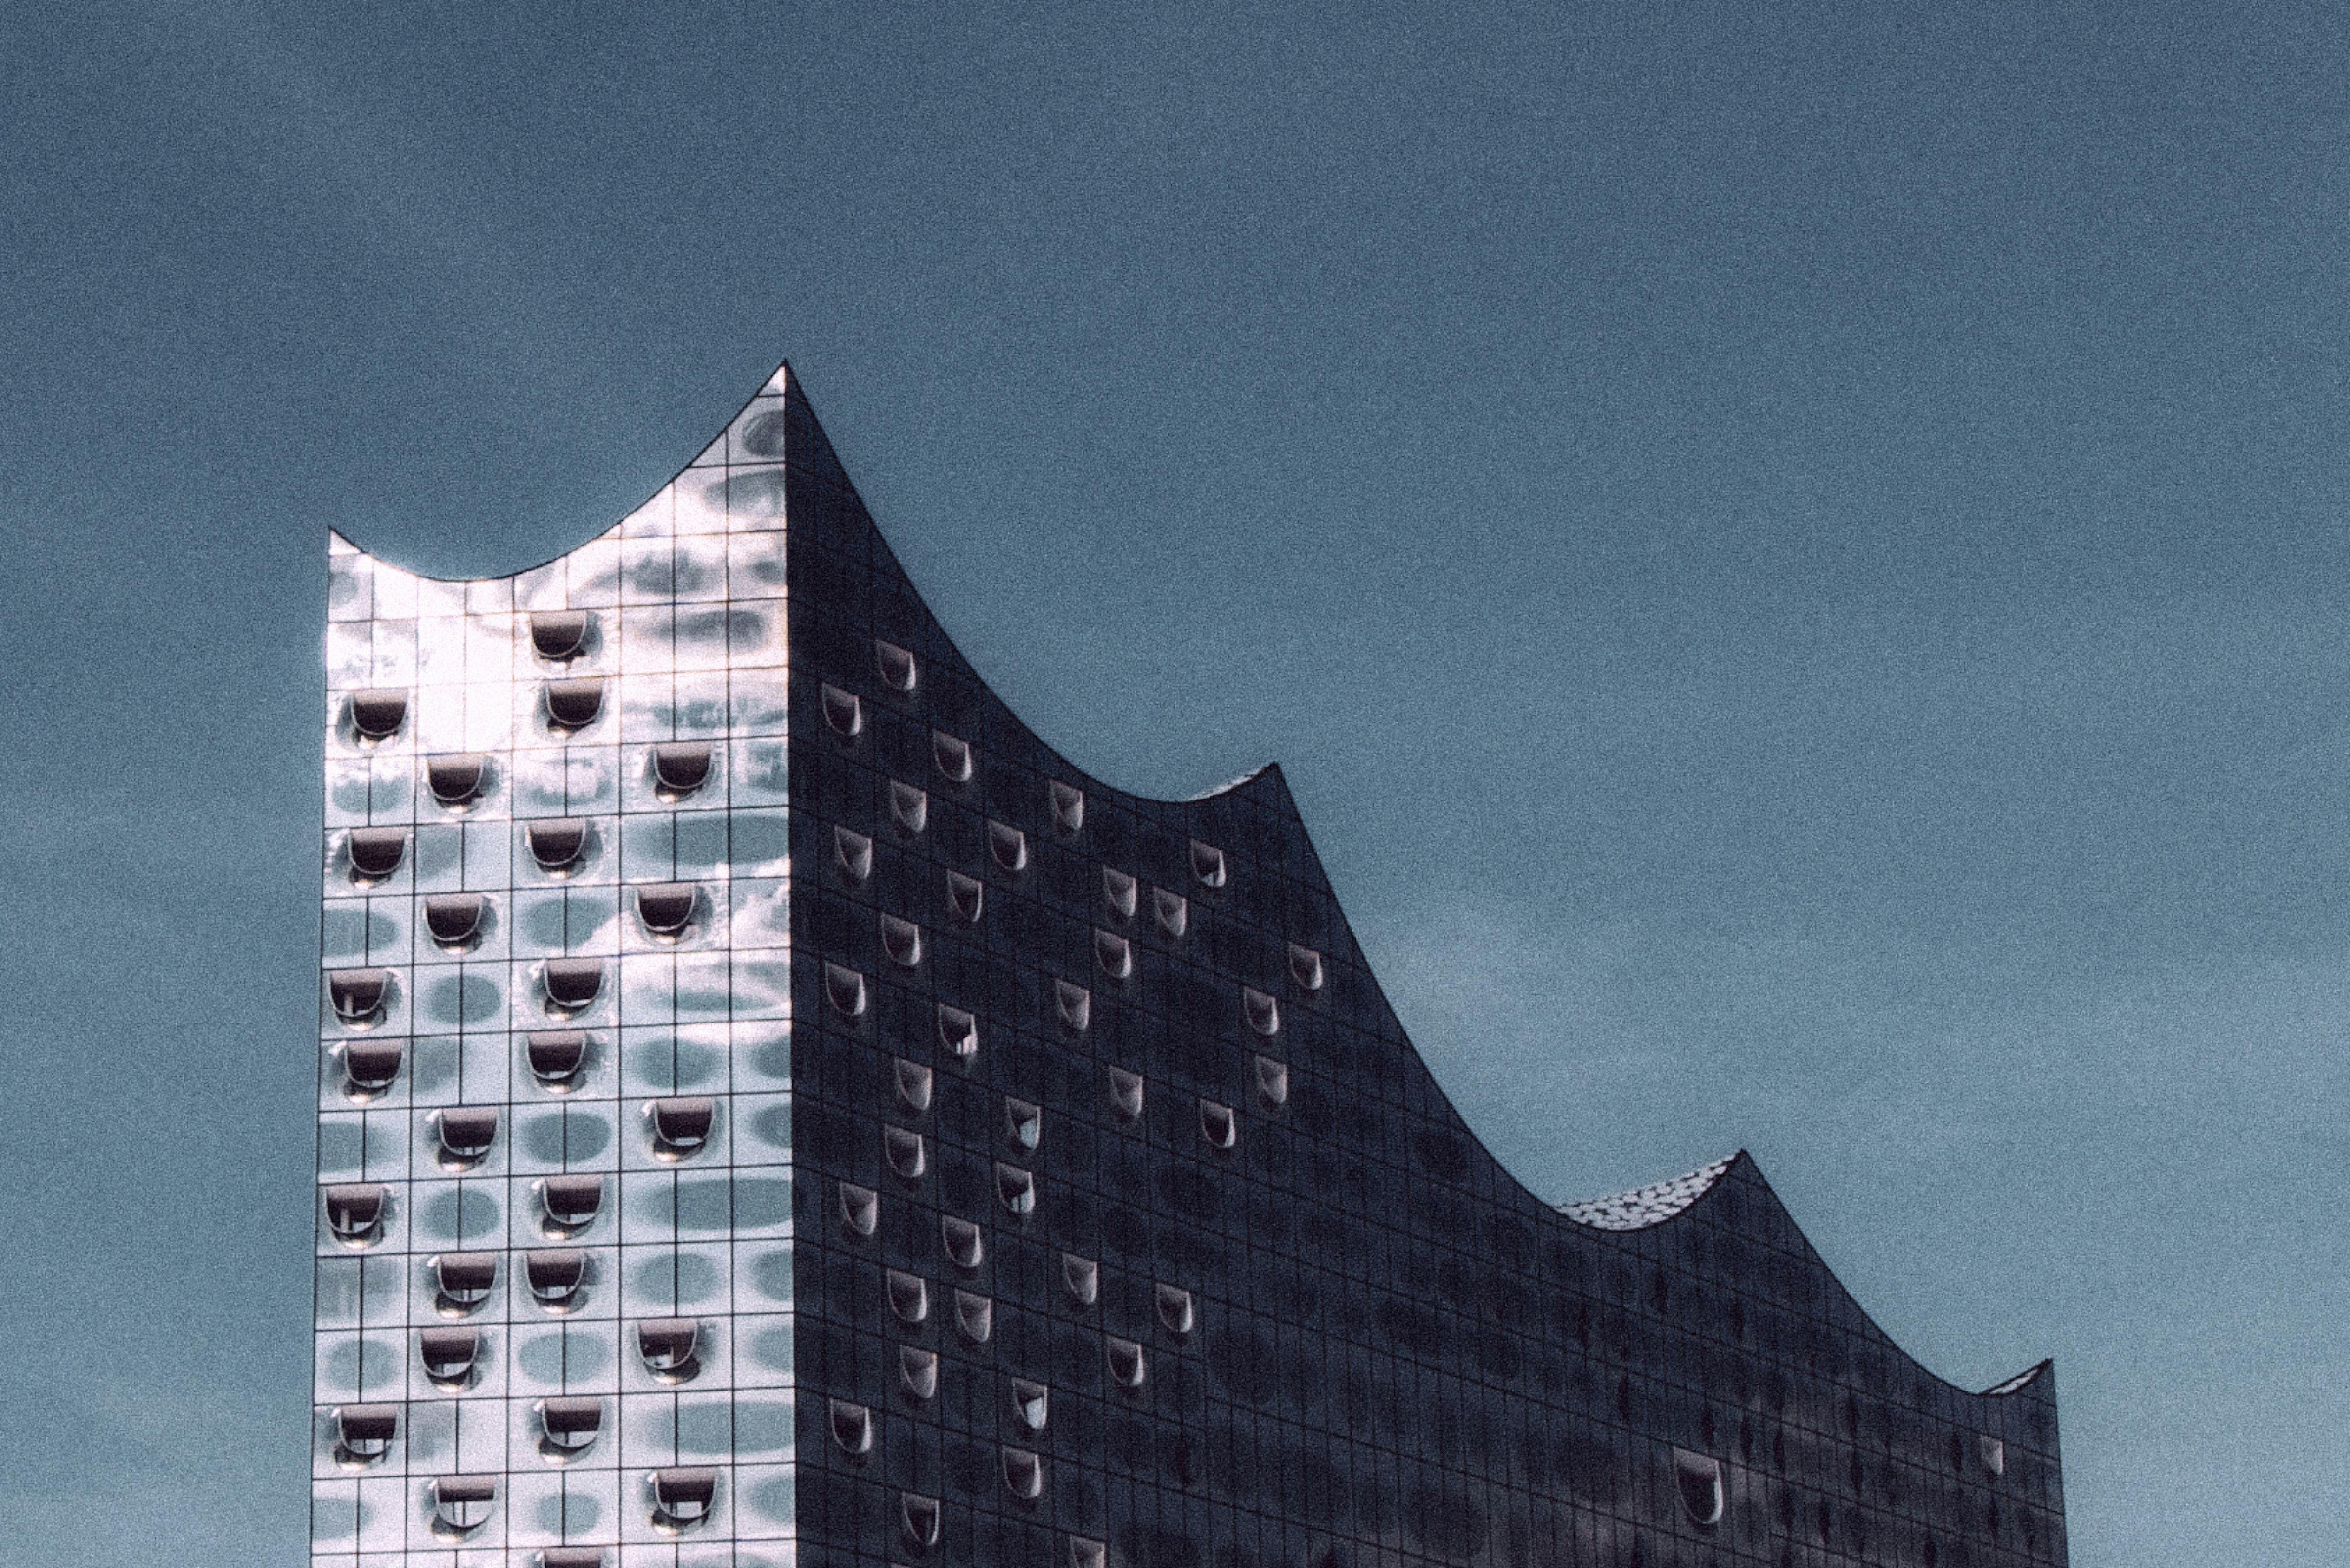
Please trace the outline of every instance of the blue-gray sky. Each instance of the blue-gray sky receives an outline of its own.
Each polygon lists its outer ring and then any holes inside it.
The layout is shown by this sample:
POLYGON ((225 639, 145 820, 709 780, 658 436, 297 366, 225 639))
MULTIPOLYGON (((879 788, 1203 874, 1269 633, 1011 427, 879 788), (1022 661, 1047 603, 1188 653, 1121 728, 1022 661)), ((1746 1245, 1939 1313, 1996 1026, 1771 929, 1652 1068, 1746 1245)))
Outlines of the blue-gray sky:
POLYGON ((570 548, 650 493, 788 356, 892 542, 978 667, 1076 762, 1139 792, 1185 794, 1278 757, 1394 1001, 1445 1087, 1516 1173, 1555 1199, 1614 1191, 1748 1147, 1859 1299, 1931 1369, 1974 1386, 2056 1356, 2075 1563, 2329 1561, 2350 1508, 2344 1181, 2350 1071, 2345 200, 2350 36, 2338 5, 1891 5, 312 6, 95 2, 0 11, 0 880, 9 891, 0 969, 0 1558, 66 1568, 145 1560, 292 1566, 304 1557, 317 734, 325 529, 431 574, 499 574, 570 548))

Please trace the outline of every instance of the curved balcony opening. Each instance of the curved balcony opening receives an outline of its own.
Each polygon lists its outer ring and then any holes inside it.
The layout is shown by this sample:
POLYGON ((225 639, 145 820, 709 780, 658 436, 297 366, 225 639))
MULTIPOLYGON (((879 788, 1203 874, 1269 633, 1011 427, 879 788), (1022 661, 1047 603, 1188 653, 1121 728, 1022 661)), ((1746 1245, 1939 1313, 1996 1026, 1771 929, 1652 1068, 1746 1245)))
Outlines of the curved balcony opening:
POLYGON ((440 1164, 452 1168, 467 1168, 484 1159, 494 1147, 499 1126, 499 1110, 494 1106, 446 1107, 434 1115, 440 1164))
POLYGON ((656 1529, 671 1533, 681 1532, 704 1521, 714 1510, 718 1474, 715 1469, 697 1467, 657 1469, 649 1480, 651 1501, 650 1521, 656 1529))
POLYGON ((995 1170, 997 1194, 1005 1210, 1016 1217, 1024 1219, 1035 1212, 1037 1202, 1037 1183, 1033 1172, 999 1162, 995 1170))
POLYGON ((348 706, 355 738, 364 745, 378 745, 400 733, 407 716, 410 694, 404 690, 369 689, 352 692, 348 706))
POLYGON ((652 1152, 657 1159, 671 1163, 686 1158, 705 1147, 714 1126, 715 1102, 712 1096, 685 1096, 653 1100, 646 1111, 650 1126, 652 1152))
POLYGON ((432 757, 424 764, 428 790, 439 805, 452 811, 463 810, 476 802, 486 790, 488 757, 482 753, 452 753, 432 757))
POLYGON ((526 1059, 531 1074, 544 1086, 559 1093, 571 1088, 587 1061, 588 1037, 583 1030, 562 1030, 533 1032, 526 1038, 526 1059))
POLYGON ((579 656, 585 649, 591 619, 586 611, 563 611, 534 612, 528 618, 531 644, 538 658, 554 662, 567 662, 579 656))
POLYGON ((852 884, 863 883, 870 877, 873 865, 873 846, 870 837, 837 826, 834 830, 834 862, 837 870, 845 880, 852 884))
POLYGON ((842 738, 854 738, 862 731, 862 702, 856 695, 828 684, 821 686, 820 704, 827 725, 842 738))
POLYGON ((1674 1453, 1677 1489, 1683 1509, 1692 1521, 1700 1526, 1712 1527, 1721 1521, 1725 1505, 1721 1463, 1712 1458, 1676 1448, 1674 1453))
POLYGON ((549 730, 564 737, 583 731, 598 720, 604 708, 605 682, 601 678, 592 677, 573 680, 551 680, 545 684, 543 700, 549 730))
POLYGON ((475 1310, 489 1299, 497 1282, 500 1255, 494 1251, 441 1253, 430 1262, 436 1290, 435 1309, 444 1316, 463 1316, 475 1310))
POLYGON ((941 732, 932 732, 932 755, 934 765, 941 776, 957 784, 969 783, 975 772, 974 753, 967 742, 941 732))
POLYGON ((898 1101, 904 1109, 917 1116, 927 1113, 932 1101, 933 1074, 928 1066, 899 1058, 894 1063, 894 1081, 898 1101))
POLYGON ((838 1188, 839 1205, 844 1231, 859 1239, 870 1239, 878 1229, 879 1214, 879 1195, 874 1189, 842 1181, 838 1188))
POLYGON ((1100 1275, 1098 1262, 1065 1252, 1061 1261, 1061 1273, 1064 1291, 1072 1303, 1083 1307, 1090 1307, 1098 1301, 1100 1275))
POLYGON ((920 964, 922 953, 921 933, 918 925, 898 917, 885 914, 880 917, 880 934, 884 952, 890 961, 901 967, 912 968, 920 964))
POLYGON ((1086 989, 1057 980, 1053 983, 1056 1020, 1063 1030, 1071 1035, 1084 1033, 1090 1026, 1091 992, 1086 989))
POLYGON ((580 1012, 592 1005, 601 993, 606 968, 605 960, 592 959, 551 959, 545 961, 541 973, 542 990, 551 1011, 566 1013, 580 1012))
POLYGON ((1229 1151, 1237 1145, 1237 1116, 1232 1107, 1203 1098, 1199 1101, 1199 1123, 1201 1139, 1216 1151, 1229 1151))
POLYGON ((1139 881, 1131 875, 1106 867, 1103 871, 1103 900, 1105 907, 1110 913, 1122 919, 1133 918, 1139 909, 1139 881))
POLYGON ((1185 935, 1188 926, 1188 900, 1182 896, 1162 888, 1153 888, 1153 912, 1154 921, 1161 934, 1170 940, 1180 940, 1185 935))
POLYGON ((454 1392, 471 1385, 474 1379, 482 1345, 481 1332, 473 1328, 427 1327, 420 1334, 420 1359, 426 1379, 437 1389, 454 1392))
POLYGON ((339 1407, 334 1413, 337 1438, 334 1459, 343 1468, 357 1469, 373 1465, 386 1457, 396 1438, 400 1407, 393 1404, 360 1404, 339 1407))
POLYGON ((1005 1137, 1010 1143, 1025 1151, 1034 1152, 1040 1146, 1042 1132, 1042 1110, 1036 1105, 1007 1096, 1004 1104, 1005 1117, 1004 1126, 1005 1137))
POLYGON ((1050 813, 1055 826, 1066 836, 1074 836, 1082 832, 1086 813, 1086 796, 1081 789, 1055 780, 1050 784, 1048 793, 1050 813))
POLYGON ((1134 968, 1131 946, 1126 938, 1097 928, 1093 934, 1093 945, 1097 966, 1104 975, 1114 981, 1124 981, 1131 976, 1134 968))
POLYGON ((587 854, 589 825, 585 819, 561 818, 529 822, 524 826, 526 847, 536 867, 550 876, 567 876, 581 867, 587 854))
POLYGON ((637 1340, 640 1361, 650 1375, 667 1385, 689 1381, 701 1370, 698 1356, 700 1336, 698 1321, 691 1318, 649 1319, 638 1324, 637 1340))
POLYGON ((1288 962, 1291 978, 1301 990, 1310 992, 1322 990, 1326 978, 1323 956, 1319 951, 1292 942, 1287 945, 1288 962))
POLYGON ((1012 1495, 1023 1501, 1035 1501, 1044 1490, 1044 1468, 1040 1456, 1030 1450, 1006 1446, 1002 1449, 1003 1480, 1012 1495))
POLYGON ((900 1346, 899 1356, 900 1390, 909 1398, 916 1402, 926 1402, 936 1396, 938 1389, 938 1358, 935 1353, 910 1346, 900 1346))
POLYGON ((330 1231, 338 1241, 351 1246, 366 1246, 380 1238, 388 1206, 389 1188, 383 1183, 334 1184, 324 1189, 324 1204, 330 1231))
POLYGON ((992 820, 987 823, 987 836, 991 857, 1000 869, 1007 874, 1017 874, 1026 867, 1028 857, 1025 836, 1021 830, 1003 823, 992 820))
POLYGON ((1257 1055, 1255 1059, 1255 1080, 1259 1100, 1268 1109, 1279 1109, 1284 1106, 1288 1097, 1289 1075, 1286 1064, 1271 1057, 1257 1055))
POLYGON ((1186 1289, 1160 1282, 1155 1292, 1158 1314, 1164 1327, 1172 1334, 1180 1338, 1190 1334, 1195 1325, 1196 1316, 1191 1293, 1186 1289))
POLYGON ((688 933, 700 902, 699 888, 693 883, 642 884, 634 888, 639 919, 645 932, 659 942, 673 943, 682 940, 688 933))
POLYGON ((865 1012, 867 1002, 865 979, 861 973, 840 965, 828 962, 825 966, 825 988, 827 1000, 837 1013, 846 1018, 856 1018, 865 1012))
POLYGON ((602 1209, 605 1178, 593 1174, 547 1176, 539 1185, 542 1210, 550 1229, 567 1233, 584 1230, 594 1222, 602 1209))
POLYGON ((593 1397, 551 1397, 539 1401, 536 1411, 540 1427, 538 1450, 544 1458, 559 1462, 574 1459, 592 1447, 602 1429, 602 1401, 593 1397))
POLYGON ((910 836, 923 834, 927 825, 928 794, 924 790, 893 780, 889 788, 889 805, 892 820, 899 831, 910 836))
POLYGON ((369 968, 334 971, 328 973, 328 999, 338 1022, 351 1028, 364 1028, 380 1021, 386 1012, 391 984, 391 972, 389 969, 369 968))
POLYGON ((984 1251, 983 1233, 979 1224, 965 1219, 949 1215, 941 1219, 941 1243, 943 1253, 955 1267, 967 1272, 978 1270, 983 1261, 984 1251))
POLYGON ((941 1536, 941 1508, 939 1501, 935 1498, 907 1492, 899 1496, 899 1520, 901 1532, 908 1543, 919 1549, 926 1550, 937 1545, 941 1536))
POLYGON ((1145 1081, 1141 1075, 1125 1069, 1111 1067, 1106 1070, 1109 1102, 1113 1112, 1121 1121, 1135 1122, 1140 1118, 1144 1106, 1145 1081))
POLYGON ((659 744, 650 752, 655 796, 672 804, 699 791, 711 778, 713 747, 705 742, 659 744))
POLYGON ((927 1283, 920 1276, 893 1269, 886 1271, 886 1292, 892 1314, 899 1323, 910 1327, 918 1325, 927 1320, 930 1311, 930 1294, 927 1283))
POLYGON ((981 919, 984 906, 984 884, 978 879, 958 872, 949 871, 946 875, 950 906, 955 917, 966 924, 975 924, 981 919))
POLYGON ((368 827, 351 829, 347 836, 347 850, 353 881, 364 885, 382 882, 395 874, 404 859, 409 839, 409 829, 402 827, 368 827))
POLYGON ((1213 889, 1226 886, 1228 872, 1226 857, 1222 849, 1195 839, 1189 842, 1189 857, 1193 877, 1201 887, 1213 889))
POLYGON ((1014 1419, 1030 1434, 1041 1434, 1047 1428, 1050 1391, 1047 1386, 1035 1381, 1015 1377, 1010 1380, 1009 1387, 1014 1419))
POLYGON ((434 896, 424 899, 423 919, 429 939, 439 948, 447 951, 463 951, 476 946, 483 932, 488 904, 485 895, 469 893, 434 896))
POLYGON ((910 650, 886 640, 877 639, 874 644, 877 671, 885 687, 904 693, 910 693, 917 689, 919 671, 915 657, 910 650))
POLYGON ((355 1099, 369 1099, 387 1092, 396 1081, 405 1061, 404 1041, 380 1041, 353 1042, 342 1050, 342 1071, 346 1096, 355 1099))
POLYGON ((1243 1015, 1249 1028, 1259 1035, 1270 1038, 1280 1031, 1281 1023, 1277 1001, 1268 993, 1243 986, 1242 992, 1243 1015))
POLYGON ((975 1019, 972 1014, 941 1003, 937 1011, 940 1038, 942 1045, 953 1057, 967 1062, 975 1056, 979 1048, 979 1036, 975 1019))
POLYGON ((491 1517, 498 1493, 498 1478, 491 1475, 452 1475, 439 1477, 431 1484, 434 1506, 433 1530, 440 1535, 463 1538, 482 1527, 491 1517))
POLYGON ((988 1298, 958 1289, 954 1292, 955 1326, 962 1337, 974 1345, 986 1343, 992 1335, 993 1321, 993 1302, 988 1298))
POLYGON ((908 1182, 920 1181, 926 1168, 925 1142, 920 1134, 886 1124, 882 1129, 882 1142, 885 1160, 895 1174, 908 1182))
POLYGON ((1147 1375, 1147 1366, 1144 1349, 1139 1343, 1109 1335, 1106 1340, 1106 1357, 1112 1382, 1129 1390, 1143 1386, 1147 1375))
POLYGON ((834 1442, 843 1452, 854 1457, 863 1457, 873 1449, 875 1422, 869 1407, 836 1398, 828 1401, 829 1428, 834 1442))
POLYGON ((587 1254, 578 1249, 537 1249, 525 1253, 525 1283, 536 1303, 551 1313, 565 1314, 574 1309, 581 1301, 588 1277, 587 1254))

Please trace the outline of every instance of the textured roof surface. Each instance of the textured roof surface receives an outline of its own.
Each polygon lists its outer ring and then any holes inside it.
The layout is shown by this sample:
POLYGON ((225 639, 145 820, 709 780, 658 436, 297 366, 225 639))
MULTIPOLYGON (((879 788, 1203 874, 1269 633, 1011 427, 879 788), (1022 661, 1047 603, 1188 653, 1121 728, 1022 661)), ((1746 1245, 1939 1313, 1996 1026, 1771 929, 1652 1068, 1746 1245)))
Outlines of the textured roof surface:
POLYGON ((1612 1196, 1559 1205, 1559 1211, 1577 1222, 1606 1231, 1634 1231, 1658 1224, 1682 1211, 1711 1188, 1737 1158, 1732 1155, 1693 1171, 1659 1182, 1612 1196))

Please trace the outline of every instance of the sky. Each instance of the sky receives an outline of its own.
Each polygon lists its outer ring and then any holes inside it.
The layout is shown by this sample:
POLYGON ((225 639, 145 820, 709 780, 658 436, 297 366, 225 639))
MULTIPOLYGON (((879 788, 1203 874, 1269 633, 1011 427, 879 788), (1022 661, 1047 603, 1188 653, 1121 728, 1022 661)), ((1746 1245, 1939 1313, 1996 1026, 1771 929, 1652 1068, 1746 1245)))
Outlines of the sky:
POLYGON ((1135 792, 1187 795, 1279 759, 1371 959, 1436 1076, 1515 1174, 1558 1201, 1638 1186, 1746 1147, 1866 1308, 1932 1371, 1978 1388, 2054 1356, 2074 1564, 2331 1561, 2350 1512, 2350 1259, 2337 1193, 2350 1150, 2350 616, 2345 243, 2350 27, 2326 5, 0 5, 0 1558, 50 1565, 299 1563, 306 1551, 317 729, 326 530, 432 576, 501 575, 572 548, 652 493, 787 357, 917 586, 1012 706, 1080 766, 1135 792))

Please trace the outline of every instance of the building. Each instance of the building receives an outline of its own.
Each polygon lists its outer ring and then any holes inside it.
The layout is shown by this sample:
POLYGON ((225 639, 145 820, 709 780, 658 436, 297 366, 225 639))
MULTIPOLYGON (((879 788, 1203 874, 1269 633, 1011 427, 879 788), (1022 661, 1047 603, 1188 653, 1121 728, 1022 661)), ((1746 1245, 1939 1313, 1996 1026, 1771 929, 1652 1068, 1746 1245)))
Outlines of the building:
POLYGON ((1895 1347, 1835 1282, 1745 1157, 1616 1198, 1552 1209, 1513 1182, 1445 1102, 1367 971, 1276 768, 1190 801, 1142 801, 1074 770, 1020 723, 954 650, 877 533, 788 370, 780 372, 696 462, 621 524, 562 558, 504 579, 429 582, 333 541, 328 659, 313 1544, 317 1563, 855 1568, 1623 1568, 2064 1563, 2066 1553, 2052 1375, 2044 1364, 1980 1395, 1943 1384, 1895 1347))

